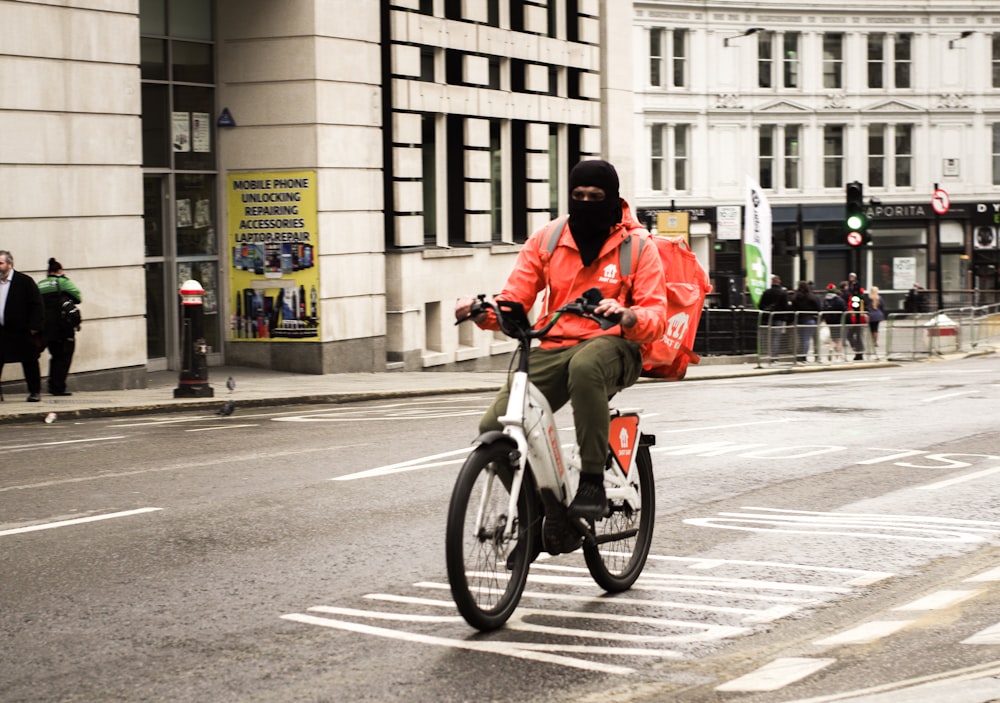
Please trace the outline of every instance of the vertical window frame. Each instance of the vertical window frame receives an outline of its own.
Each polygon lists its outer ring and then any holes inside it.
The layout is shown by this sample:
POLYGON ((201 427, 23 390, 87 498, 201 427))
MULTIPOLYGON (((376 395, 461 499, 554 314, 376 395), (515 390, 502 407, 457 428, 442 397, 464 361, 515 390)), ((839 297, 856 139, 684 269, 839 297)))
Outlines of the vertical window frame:
POLYGON ((912 89, 913 33, 900 33, 893 36, 893 89, 912 89))
POLYGON ((824 89, 833 90, 840 90, 844 88, 843 73, 845 33, 837 32, 823 33, 822 42, 823 52, 822 67, 822 84, 824 89))
POLYGON ((886 188, 886 162, 887 158, 886 149, 886 135, 888 128, 886 124, 869 124, 867 132, 867 184, 873 188, 886 188))
POLYGON ((782 140, 782 180, 785 190, 790 191, 801 190, 801 127, 797 125, 784 125, 782 140))
POLYGON ((893 139, 893 167, 894 180, 893 187, 898 188, 913 188, 913 139, 914 125, 907 123, 895 125, 893 139))
POLYGON ((800 64, 799 58, 801 37, 801 32, 786 32, 781 36, 782 56, 782 87, 789 89, 794 89, 799 87, 800 64))
POLYGON ((824 126, 823 137, 823 172, 824 176, 823 187, 830 189, 838 189, 842 187, 844 180, 844 148, 845 126, 840 124, 829 124, 824 126))
POLYGON ((758 127, 758 182, 761 188, 767 190, 774 190, 777 181, 775 172, 776 166, 776 142, 777 126, 772 124, 763 124, 758 127))
POLYGON ((885 42, 887 36, 883 33, 872 33, 867 35, 866 46, 867 88, 876 90, 885 88, 885 72, 886 60, 885 51, 886 47, 885 42))

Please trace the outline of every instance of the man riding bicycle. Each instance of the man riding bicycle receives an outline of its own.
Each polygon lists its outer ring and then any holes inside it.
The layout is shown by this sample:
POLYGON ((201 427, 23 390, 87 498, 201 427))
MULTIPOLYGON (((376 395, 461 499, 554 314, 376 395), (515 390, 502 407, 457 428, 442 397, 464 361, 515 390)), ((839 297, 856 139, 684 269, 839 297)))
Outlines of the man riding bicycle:
MULTIPOLYGON (((650 236, 634 219, 626 201, 619 196, 619 180, 615 167, 603 160, 584 160, 573 168, 569 177, 570 199, 568 221, 560 217, 534 232, 521 249, 513 270, 496 299, 520 303, 526 311, 532 308, 540 292, 546 291, 544 312, 554 310, 596 287, 600 292, 600 302, 594 313, 613 318, 620 315, 620 323, 605 330, 590 320, 570 315, 562 316, 530 356, 530 377, 555 411, 570 401, 581 460, 581 484, 568 510, 569 517, 596 520, 603 516, 607 505, 603 480, 610 428, 608 398, 636 382, 642 369, 640 345, 663 337, 666 327, 666 292, 661 261, 654 245, 639 246, 640 238, 650 236), (630 237, 638 257, 627 276, 621 274, 619 246, 630 237)), ((503 387, 479 423, 480 432, 502 429, 498 419, 506 407, 510 386, 503 387)), ((476 299, 466 296, 456 301, 456 319, 466 319, 476 299)), ((499 329, 493 312, 480 314, 474 321, 483 329, 499 329)), ((548 537, 550 525, 546 525, 546 547, 554 543, 548 537)))

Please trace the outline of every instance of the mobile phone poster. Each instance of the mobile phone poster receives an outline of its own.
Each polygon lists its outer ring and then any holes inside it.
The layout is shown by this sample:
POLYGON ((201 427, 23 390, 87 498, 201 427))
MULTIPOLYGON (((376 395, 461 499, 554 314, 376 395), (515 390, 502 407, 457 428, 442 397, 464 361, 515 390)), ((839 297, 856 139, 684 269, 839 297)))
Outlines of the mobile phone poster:
POLYGON ((231 340, 238 341, 316 341, 320 338, 319 319, 317 248, 317 207, 315 171, 234 173, 228 174, 227 191, 228 224, 231 255, 231 340))

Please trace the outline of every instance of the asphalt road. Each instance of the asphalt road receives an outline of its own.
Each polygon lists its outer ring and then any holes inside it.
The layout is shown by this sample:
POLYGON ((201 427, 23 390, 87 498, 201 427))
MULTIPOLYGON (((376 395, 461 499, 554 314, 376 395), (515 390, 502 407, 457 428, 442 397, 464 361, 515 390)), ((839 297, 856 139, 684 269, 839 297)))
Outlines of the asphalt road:
MULTIPOLYGON (((644 408, 643 430, 656 434, 657 529, 649 565, 632 592, 605 597, 589 577, 580 554, 541 558, 533 567, 525 597, 507 628, 484 636, 474 632, 457 616, 447 589, 443 556, 444 517, 453 479, 489 397, 474 394, 340 405, 246 409, 226 418, 191 413, 6 426, 0 442, 0 642, 0 701, 19 701, 747 701, 864 700, 872 703, 921 700, 917 684, 941 686, 926 700, 985 701, 1000 697, 1000 585, 1000 443, 996 429, 999 360, 990 356, 893 368, 636 386, 615 402, 644 408)), ((562 412, 564 442, 572 438, 568 413, 562 412)))

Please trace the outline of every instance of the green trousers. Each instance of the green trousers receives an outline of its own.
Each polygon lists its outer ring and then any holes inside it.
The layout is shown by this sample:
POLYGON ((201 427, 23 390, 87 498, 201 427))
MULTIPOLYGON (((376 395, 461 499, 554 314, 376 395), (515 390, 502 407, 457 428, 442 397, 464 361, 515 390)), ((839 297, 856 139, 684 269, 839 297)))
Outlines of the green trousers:
MULTIPOLYGON (((580 451, 582 473, 603 475, 608 448, 610 419, 608 401, 613 395, 636 382, 642 369, 642 360, 638 344, 618 336, 607 335, 593 338, 570 347, 546 350, 536 348, 531 351, 529 359, 530 380, 543 393, 554 413, 569 400, 572 408, 577 441, 580 451)), ((505 412, 509 394, 509 379, 479 423, 480 432, 502 429, 498 419, 505 412)))

